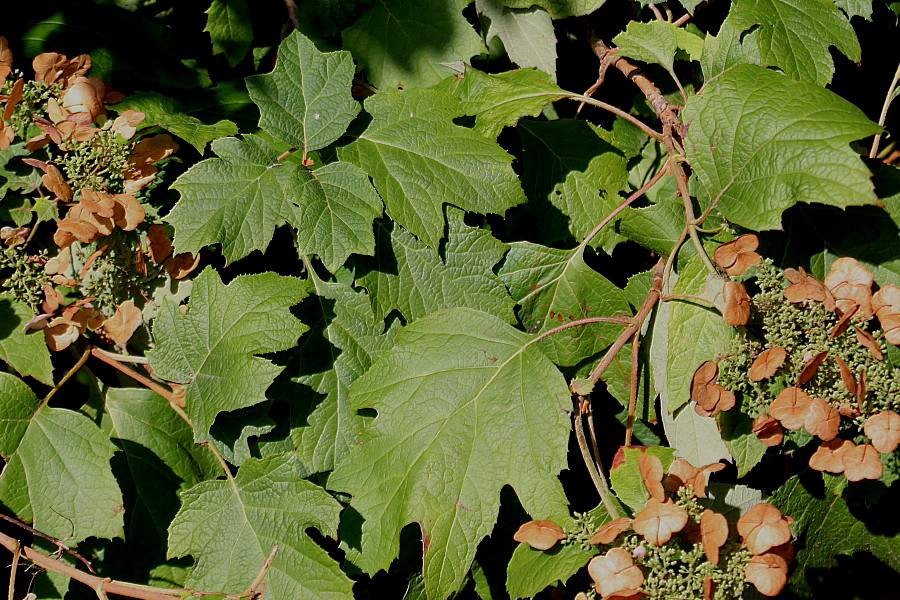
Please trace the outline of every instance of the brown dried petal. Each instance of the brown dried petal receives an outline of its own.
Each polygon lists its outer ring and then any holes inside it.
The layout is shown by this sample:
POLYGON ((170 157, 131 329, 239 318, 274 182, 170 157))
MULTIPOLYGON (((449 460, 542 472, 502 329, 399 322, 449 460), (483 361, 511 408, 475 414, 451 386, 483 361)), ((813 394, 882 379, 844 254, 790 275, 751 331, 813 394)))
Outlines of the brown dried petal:
POLYGON ((823 351, 818 353, 806 361, 798 376, 796 385, 799 386, 804 384, 811 380, 821 364, 828 355, 828 351, 823 351))
POLYGON ((145 212, 143 207, 133 195, 129 194, 117 194, 113 197, 114 201, 114 212, 113 219, 116 225, 125 231, 131 231, 144 220, 145 212))
POLYGON ((834 439, 837 435, 840 422, 840 416, 836 409, 831 406, 827 401, 821 398, 814 398, 811 402, 804 424, 805 429, 812 435, 819 437, 822 441, 829 441, 834 439))
POLYGON ((876 479, 880 478, 883 472, 883 465, 878 455, 877 451, 872 445, 866 444, 861 444, 847 451, 843 456, 844 475, 850 481, 858 481, 864 479, 876 479))
POLYGON ((859 306, 859 315, 866 319, 873 314, 871 301, 872 297, 871 286, 873 279, 872 273, 853 258, 845 257, 837 260, 832 264, 829 272, 824 281, 825 285, 832 293, 835 299, 837 309, 843 312, 851 311, 854 305, 859 306))
POLYGON ((587 542, 591 544, 610 544, 616 539, 618 535, 631 527, 631 519, 627 517, 621 517, 608 522, 601 526, 592 536, 587 542))
POLYGON ((880 322, 885 333, 885 340, 894 345, 900 345, 900 287, 891 284, 887 284, 879 289, 874 295, 872 301, 874 311, 880 322))
POLYGON ((750 552, 755 555, 762 554, 771 548, 788 542, 791 538, 789 523, 778 509, 769 503, 761 502, 756 505, 739 518, 737 525, 739 534, 750 552))
POLYGON ((596 591, 603 596, 626 590, 634 590, 643 584, 644 576, 640 568, 634 565, 632 558, 627 551, 621 548, 612 548, 606 554, 594 557, 588 564, 588 572, 595 583, 596 591))
POLYGON ((20 78, 14 84, 8 96, 2 117, 4 121, 9 121, 13 114, 16 104, 21 100, 25 81, 24 78, 20 78))
POLYGON ((113 196, 105 192, 88 189, 82 189, 78 204, 80 205, 82 210, 101 217, 112 217, 114 213, 114 203, 113 196))
POLYGON ((851 394, 855 395, 857 390, 856 381, 851 370, 849 368, 845 361, 839 356, 835 356, 835 360, 839 367, 841 379, 845 387, 851 394))
POLYGON ((780 422, 783 427, 790 430, 796 430, 802 428, 805 422, 808 411, 811 404, 811 399, 802 389, 795 387, 788 387, 781 391, 769 408, 769 414, 780 422))
POLYGON ((729 533, 728 523, 724 516, 706 508, 701 515, 700 522, 701 539, 703 548, 709 562, 717 565, 719 561, 719 550, 726 541, 728 537, 729 533))
POLYGON ((71 113, 86 113, 92 122, 99 114, 105 114, 103 103, 104 85, 98 78, 89 78, 79 77, 71 85, 62 98, 61 106, 71 113))
POLYGON ((638 459, 639 471, 643 482, 651 497, 663 503, 666 499, 666 495, 661 482, 664 472, 662 463, 658 456, 650 454, 641 454, 638 459))
POLYGON ((48 260, 44 267, 45 272, 50 275, 63 274, 68 270, 70 263, 71 252, 70 248, 65 248, 59 252, 56 256, 48 260))
POLYGON ((714 253, 714 261, 723 268, 728 275, 734 276, 743 274, 748 267, 761 263, 761 256, 755 252, 758 246, 758 237, 753 234, 745 234, 717 247, 714 253))
POLYGON ((27 227, 12 227, 7 226, 0 228, 0 240, 2 240, 5 245, 14 246, 25 242, 31 230, 27 227))
POLYGON ((67 202, 71 200, 73 196, 72 190, 59 170, 53 165, 49 164, 43 169, 45 173, 41 179, 43 185, 60 200, 67 202))
POLYGON ((809 463, 810 468, 819 471, 826 471, 832 473, 842 473, 844 469, 843 459, 845 454, 852 449, 856 447, 852 441, 840 438, 836 438, 822 444, 810 458, 809 463))
POLYGON ((891 410, 886 410, 871 416, 865 421, 864 428, 865 435, 870 438, 873 447, 880 453, 889 453, 894 451, 900 442, 900 415, 891 410))
POLYGON ((119 346, 125 346, 133 334, 143 322, 141 312, 135 305, 132 299, 128 299, 118 306, 113 317, 104 321, 103 326, 110 338, 119 346))
POLYGON ((825 305, 826 310, 833 311, 835 307, 835 302, 831 293, 822 282, 807 273, 801 268, 799 271, 794 269, 785 269, 785 276, 792 284, 785 289, 784 293, 787 300, 792 303, 797 303, 806 302, 811 300, 821 302, 825 305))
POLYGON ((57 230, 54 234, 53 238, 55 242, 60 248, 69 246, 76 238, 83 243, 89 243, 94 241, 100 237, 98 229, 94 225, 75 219, 67 218, 57 222, 57 230))
POLYGON ((695 467, 686 460, 682 458, 677 458, 669 465, 669 472, 664 481, 664 486, 667 491, 671 492, 675 492, 680 488, 693 482, 701 470, 695 467))
POLYGON ((658 546, 669 541, 673 533, 680 531, 687 524, 688 514, 684 509, 670 500, 660 502, 650 497, 645 507, 636 515, 632 525, 635 532, 643 536, 648 542, 658 546))
POLYGON ((182 279, 188 275, 198 266, 200 259, 199 253, 195 256, 189 253, 182 253, 168 258, 163 262, 163 267, 170 276, 174 279, 182 279))
POLYGON ((779 422, 773 417, 767 413, 763 413, 753 421, 752 431, 764 445, 771 447, 779 445, 783 441, 784 435, 783 429, 779 422))
POLYGON ((548 520, 537 520, 527 522, 520 526, 513 537, 515 541, 527 543, 533 548, 537 550, 548 550, 557 544, 565 535, 563 530, 559 525, 552 521, 548 520))
POLYGON ((746 579, 755 586, 760 593, 766 596, 776 596, 781 592, 786 583, 788 570, 786 561, 779 555, 772 553, 767 553, 752 557, 746 566, 744 572, 746 579))
POLYGON ((742 282, 727 281, 724 286, 723 290, 724 302, 723 317, 726 324, 733 326, 738 326, 745 325, 749 318, 751 301, 742 282))
POLYGON ((147 244, 147 254, 154 263, 160 263, 170 256, 173 250, 172 243, 163 226, 158 224, 153 224, 148 229, 146 238, 147 244))
POLYGON ((118 134, 122 137, 127 140, 134 136, 136 130, 136 126, 142 122, 145 117, 145 113, 136 111, 132 109, 128 109, 120 114, 114 121, 111 127, 112 131, 118 134))
POLYGON ((169 156, 173 153, 178 150, 179 146, 169 134, 161 134, 156 136, 142 138, 135 146, 132 156, 132 162, 138 166, 157 162, 169 156))
POLYGON ((749 378, 753 381, 760 381, 773 376, 784 363, 787 355, 786 349, 779 347, 773 347, 762 352, 754 361, 749 370, 749 378))
POLYGON ((869 350, 873 357, 877 360, 883 360, 883 354, 875 338, 867 331, 859 327, 855 327, 856 333, 856 338, 858 342, 869 350))

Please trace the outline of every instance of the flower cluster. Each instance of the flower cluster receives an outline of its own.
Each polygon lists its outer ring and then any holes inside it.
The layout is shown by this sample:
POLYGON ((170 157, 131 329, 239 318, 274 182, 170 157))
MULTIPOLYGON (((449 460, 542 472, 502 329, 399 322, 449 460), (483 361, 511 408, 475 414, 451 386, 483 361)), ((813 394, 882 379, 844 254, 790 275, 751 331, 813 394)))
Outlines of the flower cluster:
POLYGON ((879 454, 894 453, 900 440, 900 373, 885 360, 889 344, 900 344, 900 287, 888 283, 873 293, 874 275, 852 257, 835 260, 823 281, 798 268, 781 271, 755 253, 756 237, 745 234, 718 248, 713 257, 727 274, 744 280, 727 281, 726 286, 740 289, 725 296, 724 318, 728 324, 741 327, 737 341, 714 361, 703 362, 695 371, 691 385, 691 397, 696 413, 710 417, 736 407, 753 419, 752 430, 766 446, 781 446, 787 437, 798 446, 817 438, 819 446, 808 462, 812 469, 844 474, 848 480, 877 479, 883 474, 883 459, 879 454), (758 290, 752 297, 747 293, 745 283, 753 281, 758 290))
MULTIPOLYGON (((720 462, 697 468, 681 458, 673 461, 666 475, 660 458, 645 453, 638 458, 641 478, 649 494, 646 504, 633 518, 623 517, 608 522, 599 527, 588 540, 589 544, 609 547, 606 551, 592 558, 586 569, 594 583, 592 591, 579 593, 578 600, 585 600, 592 596, 606 600, 625 600, 649 597, 670 600, 728 600, 740 597, 749 582, 766 597, 778 595, 786 583, 788 567, 793 558, 790 527, 791 519, 782 515, 778 508, 765 502, 758 503, 740 517, 732 528, 725 516, 703 506, 707 474, 725 468, 720 462)), ((571 535, 554 522, 545 520, 524 523, 513 538, 540 550, 548 550, 571 535)))

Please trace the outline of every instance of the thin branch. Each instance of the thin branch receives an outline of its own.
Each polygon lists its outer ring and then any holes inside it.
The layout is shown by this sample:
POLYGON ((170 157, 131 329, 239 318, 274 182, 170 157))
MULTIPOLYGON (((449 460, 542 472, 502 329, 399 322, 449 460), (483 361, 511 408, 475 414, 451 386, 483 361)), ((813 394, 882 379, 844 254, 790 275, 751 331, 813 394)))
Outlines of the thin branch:
POLYGON ((128 376, 137 381, 164 398, 172 404, 179 405, 183 405, 183 399, 176 396, 172 390, 168 389, 144 376, 119 362, 113 354, 105 352, 97 348, 93 348, 89 353, 128 376))
POLYGON ((33 535, 43 538, 55 545, 61 550, 66 552, 81 562, 92 573, 96 574, 96 572, 88 560, 71 548, 59 539, 37 530, 25 523, 13 517, 0 513, 1 518, 27 531, 33 535))
POLYGON ((90 348, 86 348, 79 359, 73 366, 49 392, 43 399, 40 405, 41 407, 45 406, 48 402, 65 383, 85 364, 90 354, 90 348))
POLYGON ((673 22, 677 26, 681 26, 685 24, 690 18, 700 10, 708 6, 709 2, 705 1, 697 5, 694 9, 693 13, 686 13, 673 22))
POLYGON ((614 317, 598 316, 596 317, 587 317, 567 322, 552 328, 544 332, 532 339, 529 343, 534 343, 542 340, 563 330, 592 323, 609 323, 627 325, 631 324, 631 319, 626 317, 614 317))
POLYGON ((654 3, 649 3, 648 6, 654 14, 657 20, 661 21, 665 21, 666 20, 654 3))
POLYGON ((619 513, 614 501, 608 484, 603 474, 598 468, 591 456, 584 434, 583 416, 579 405, 582 397, 574 398, 576 406, 573 416, 573 424, 578 445, 582 455, 583 460, 598 493, 610 517, 613 519, 619 518, 619 513))
MULTIPOLYGON (((900 80, 900 63, 898 66, 887 92, 878 123, 879 126, 883 127, 885 122, 889 107, 893 99, 894 92, 900 80)), ((877 156, 882 134, 880 133, 875 136, 872 147, 869 154, 869 158, 874 158, 877 156)))
POLYGON ((259 572, 250 585, 241 595, 241 597, 252 597, 260 586, 267 572, 280 548, 278 544, 274 545, 269 555, 264 562, 259 572))
POLYGON ((595 106, 613 113, 627 120, 639 128, 653 138, 660 142, 664 135, 656 131, 644 123, 638 118, 615 106, 584 95, 573 94, 566 96, 566 98, 595 106))
POLYGON ((18 566, 21 555, 21 545, 18 540, 15 540, 15 546, 13 550, 13 559, 11 565, 11 569, 8 587, 8 596, 7 600, 14 600, 15 586, 18 566))
POLYGON ((22 545, 18 540, 0 532, 0 544, 15 554, 17 548, 25 558, 37 566, 59 573, 84 584, 95 590, 99 587, 103 592, 143 600, 183 600, 185 593, 193 590, 170 588, 159 588, 106 579, 80 570, 70 565, 42 553, 29 546, 22 545))
POLYGON ((149 360, 145 357, 114 353, 99 348, 95 348, 95 350, 108 356, 119 362, 143 364, 149 364, 149 360))
POLYGON ((637 394, 638 372, 639 344, 640 332, 636 331, 632 338, 631 364, 629 398, 624 446, 630 446, 631 443, 635 414, 637 394))

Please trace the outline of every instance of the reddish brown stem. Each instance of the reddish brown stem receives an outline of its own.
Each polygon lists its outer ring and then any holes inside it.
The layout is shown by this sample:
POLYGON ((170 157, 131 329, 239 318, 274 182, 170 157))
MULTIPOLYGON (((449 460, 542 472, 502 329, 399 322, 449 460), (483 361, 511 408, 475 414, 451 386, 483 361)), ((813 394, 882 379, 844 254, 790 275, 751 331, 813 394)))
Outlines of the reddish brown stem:
POLYGON ((170 390, 144 376, 116 360, 109 354, 97 348, 93 348, 90 352, 93 356, 97 358, 147 387, 164 398, 172 404, 179 406, 183 403, 183 399, 179 398, 170 390))
POLYGON ((631 365, 630 380, 629 401, 624 445, 630 447, 632 436, 635 414, 638 384, 639 335, 639 331, 636 331, 632 339, 631 365))

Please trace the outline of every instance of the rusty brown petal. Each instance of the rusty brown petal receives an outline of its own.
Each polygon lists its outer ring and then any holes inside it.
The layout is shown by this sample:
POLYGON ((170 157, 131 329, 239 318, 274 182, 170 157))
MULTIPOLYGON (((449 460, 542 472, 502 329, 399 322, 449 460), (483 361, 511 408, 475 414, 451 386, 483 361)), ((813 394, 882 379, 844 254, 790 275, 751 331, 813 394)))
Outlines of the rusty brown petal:
POLYGON ((872 446, 880 453, 889 453, 894 451, 900 443, 900 415, 891 410, 886 410, 871 416, 865 421, 864 428, 865 435, 872 441, 872 446))
POLYGON ((552 521, 548 520, 535 520, 524 523, 514 534, 513 539, 518 542, 523 542, 537 550, 548 550, 557 544, 565 535, 563 530, 559 525, 552 521))
POLYGON ((733 326, 738 326, 745 325, 749 319, 751 301, 742 282, 726 281, 723 290, 724 302, 723 317, 726 324, 733 326))
POLYGON ((662 463, 658 456, 650 454, 641 454, 638 459, 639 471, 643 482, 651 497, 663 503, 666 499, 665 491, 661 483, 664 471, 662 463))
POLYGON ((616 539, 618 535, 631 527, 631 519, 627 517, 621 517, 608 522, 601 526, 592 536, 587 542, 591 544, 610 544, 616 539))
POLYGON ((804 424, 805 429, 812 435, 819 437, 822 441, 829 441, 834 439, 837 435, 840 422, 840 416, 836 409, 831 406, 827 401, 821 398, 814 398, 811 402, 804 424))
POLYGON ((594 557, 588 564, 588 573, 595 583, 596 591, 604 597, 614 593, 638 588, 644 581, 643 572, 633 563, 633 559, 627 551, 621 548, 612 548, 604 555, 594 557))
POLYGON ((783 389, 769 407, 769 414, 780 422, 783 427, 790 430, 796 430, 803 427, 811 403, 811 399, 802 389, 795 387, 790 387, 783 389))
POLYGON ((703 548, 709 562, 717 565, 719 561, 719 550, 726 541, 729 533, 728 523, 724 516, 706 508, 701 515, 700 522, 701 539, 703 548))
POLYGON ((787 563, 783 558, 773 553, 766 553, 751 558, 744 570, 745 576, 749 582, 753 584, 760 593, 770 597, 778 595, 785 586, 787 578, 787 563))
POLYGON ((784 436, 784 432, 782 427, 776 419, 767 413, 764 413, 753 420, 752 431, 764 445, 771 447, 779 445, 783 440, 784 436))
POLYGON ((632 525, 635 532, 643 536, 648 542, 658 546, 669 541, 674 533, 681 530, 687 524, 688 515, 685 510, 670 500, 663 503, 651 497, 645 507, 636 515, 632 525))
POLYGON ((799 386, 809 382, 815 374, 821 364, 828 355, 828 351, 822 351, 810 358, 803 366, 798 376, 796 385, 799 386))
POLYGON ((751 366, 748 373, 749 378, 753 381, 760 381, 772 377, 785 362, 787 354, 786 349, 779 347, 774 347, 763 351, 754 361, 751 366))
POLYGON ((843 456, 844 475, 850 481, 859 481, 863 479, 878 479, 883 474, 883 465, 877 451, 872 445, 866 444, 861 444, 847 451, 843 456))
POLYGON ((737 525, 738 531, 749 551, 755 555, 762 554, 771 548, 788 542, 791 538, 789 523, 777 508, 769 503, 761 502, 756 505, 739 518, 737 525))

